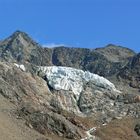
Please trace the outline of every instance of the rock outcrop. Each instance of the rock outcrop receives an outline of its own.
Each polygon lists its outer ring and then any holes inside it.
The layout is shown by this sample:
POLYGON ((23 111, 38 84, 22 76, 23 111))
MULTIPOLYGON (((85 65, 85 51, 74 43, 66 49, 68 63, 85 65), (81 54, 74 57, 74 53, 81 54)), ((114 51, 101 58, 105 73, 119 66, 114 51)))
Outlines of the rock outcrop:
POLYGON ((127 82, 131 87, 135 88, 140 89, 140 76, 139 78, 140 72, 140 53, 136 55, 135 55, 124 68, 121 69, 121 70, 117 75, 119 79, 122 79, 126 81, 124 82, 127 82))

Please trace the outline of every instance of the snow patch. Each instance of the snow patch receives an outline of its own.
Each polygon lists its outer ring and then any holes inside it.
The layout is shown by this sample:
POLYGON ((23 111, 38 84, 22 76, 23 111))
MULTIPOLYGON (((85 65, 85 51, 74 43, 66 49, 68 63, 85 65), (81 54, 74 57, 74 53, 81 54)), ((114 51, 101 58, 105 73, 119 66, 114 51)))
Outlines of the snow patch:
POLYGON ((13 64, 18 68, 19 68, 23 71, 26 71, 25 66, 22 64, 20 65, 16 63, 13 64))
POLYGON ((95 140, 96 137, 93 135, 90 134, 93 133, 96 131, 96 127, 94 127, 92 128, 87 131, 86 130, 86 135, 87 137, 80 139, 83 140, 95 140))

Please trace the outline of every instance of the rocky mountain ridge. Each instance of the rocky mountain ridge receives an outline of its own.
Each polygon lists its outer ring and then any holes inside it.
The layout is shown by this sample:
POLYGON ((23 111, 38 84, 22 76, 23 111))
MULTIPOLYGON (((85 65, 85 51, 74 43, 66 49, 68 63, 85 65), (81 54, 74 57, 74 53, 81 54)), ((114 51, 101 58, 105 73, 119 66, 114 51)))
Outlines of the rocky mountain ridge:
POLYGON ((54 48, 44 48, 39 45, 34 41, 25 33, 20 31, 16 31, 15 33, 0 43, 0 58, 3 60, 9 61, 9 62, 30 63, 34 65, 48 66, 50 65, 63 66, 67 66, 81 69, 90 71, 90 72, 98 74, 102 76, 110 76, 116 74, 129 60, 130 59, 135 55, 134 51, 131 50, 126 48, 116 46, 111 44, 104 48, 96 49, 93 50, 81 48, 68 48, 64 46, 62 46, 54 48))
POLYGON ((104 55, 108 60, 116 62, 125 61, 127 58, 128 60, 136 54, 133 50, 120 46, 112 45, 114 44, 110 44, 105 47, 103 48, 97 48, 96 51, 104 55))

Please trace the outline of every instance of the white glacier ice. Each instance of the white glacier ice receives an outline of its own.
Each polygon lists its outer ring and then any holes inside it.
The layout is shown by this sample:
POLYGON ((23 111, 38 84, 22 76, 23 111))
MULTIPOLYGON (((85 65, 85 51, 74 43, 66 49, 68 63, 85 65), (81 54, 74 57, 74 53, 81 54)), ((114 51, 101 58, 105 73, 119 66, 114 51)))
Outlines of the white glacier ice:
POLYGON ((90 73, 89 71, 85 71, 69 67, 55 66, 41 66, 40 68, 39 66, 39 71, 45 73, 46 77, 48 80, 48 84, 53 88, 56 90, 69 90, 73 91, 76 96, 76 97, 80 97, 79 96, 83 89, 84 84, 87 82, 91 82, 95 85, 109 90, 116 91, 117 91, 113 83, 112 83, 108 80, 103 77, 100 76, 96 74, 90 73))

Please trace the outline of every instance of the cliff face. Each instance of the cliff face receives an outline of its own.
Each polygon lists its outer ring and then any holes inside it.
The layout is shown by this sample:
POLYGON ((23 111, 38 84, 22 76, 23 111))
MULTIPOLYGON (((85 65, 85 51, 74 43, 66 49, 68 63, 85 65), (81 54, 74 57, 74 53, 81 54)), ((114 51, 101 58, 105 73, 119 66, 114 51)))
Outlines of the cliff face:
POLYGON ((140 89, 140 53, 137 54, 133 57, 131 59, 127 65, 123 68, 121 70, 118 74, 117 76, 120 78, 121 78, 127 82, 131 87, 140 89))

